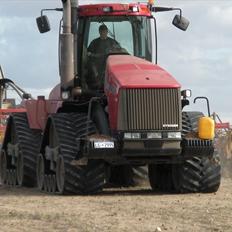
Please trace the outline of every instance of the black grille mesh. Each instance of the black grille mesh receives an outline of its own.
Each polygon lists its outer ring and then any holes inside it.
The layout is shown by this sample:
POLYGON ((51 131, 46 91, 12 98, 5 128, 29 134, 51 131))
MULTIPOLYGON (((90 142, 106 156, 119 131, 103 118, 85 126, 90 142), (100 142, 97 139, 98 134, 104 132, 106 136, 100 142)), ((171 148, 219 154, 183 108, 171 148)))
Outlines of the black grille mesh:
POLYGON ((181 113, 180 90, 178 89, 121 89, 119 96, 118 126, 118 130, 177 130, 181 129, 181 113))

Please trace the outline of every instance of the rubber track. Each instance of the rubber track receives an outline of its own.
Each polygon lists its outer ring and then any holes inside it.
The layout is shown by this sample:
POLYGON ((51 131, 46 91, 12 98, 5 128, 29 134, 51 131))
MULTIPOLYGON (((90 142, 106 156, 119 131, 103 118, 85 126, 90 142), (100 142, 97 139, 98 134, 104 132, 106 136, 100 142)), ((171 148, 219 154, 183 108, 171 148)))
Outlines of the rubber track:
POLYGON ((87 117, 86 114, 68 113, 61 113, 52 116, 52 120, 56 131, 60 146, 60 152, 64 158, 65 166, 65 190, 64 194, 92 194, 102 190, 104 184, 105 176, 104 162, 98 161, 90 160, 86 166, 80 166, 76 167, 71 165, 71 161, 75 159, 78 153, 77 144, 77 138, 82 138, 95 133, 96 129, 92 121, 87 121, 87 117))
MULTIPOLYGON (((187 160, 182 164, 180 165, 179 170, 179 180, 181 184, 179 191, 182 192, 213 192, 217 191, 220 185, 221 175, 221 169, 219 155, 218 157, 217 152, 215 152, 213 157, 210 159, 206 157, 195 157, 189 160, 187 160)), ((182 135, 183 137, 188 133, 192 131, 196 132, 198 128, 198 119, 204 115, 200 112, 183 112, 183 130, 182 135)))
POLYGON ((15 127, 15 129, 16 137, 19 143, 19 148, 23 155, 24 159, 24 176, 23 185, 32 187, 36 185, 36 158, 39 151, 41 139, 41 135, 40 131, 35 130, 31 130, 29 127, 28 121, 26 113, 15 113, 11 116, 12 118, 12 123, 14 123, 15 127))

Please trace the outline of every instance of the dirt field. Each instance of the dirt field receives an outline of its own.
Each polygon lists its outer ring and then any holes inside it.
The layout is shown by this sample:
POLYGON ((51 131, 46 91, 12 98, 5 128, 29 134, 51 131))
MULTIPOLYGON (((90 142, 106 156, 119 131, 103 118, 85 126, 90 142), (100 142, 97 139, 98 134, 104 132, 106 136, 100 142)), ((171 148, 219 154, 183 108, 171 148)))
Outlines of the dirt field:
POLYGON ((54 196, 38 193, 36 189, 14 189, 6 187, 0 187, 0 231, 70 231, 169 231, 232 231, 232 180, 227 178, 223 180, 220 190, 215 194, 193 194, 181 195, 153 194, 148 187, 139 188, 121 189, 107 189, 103 194, 96 196, 54 196))

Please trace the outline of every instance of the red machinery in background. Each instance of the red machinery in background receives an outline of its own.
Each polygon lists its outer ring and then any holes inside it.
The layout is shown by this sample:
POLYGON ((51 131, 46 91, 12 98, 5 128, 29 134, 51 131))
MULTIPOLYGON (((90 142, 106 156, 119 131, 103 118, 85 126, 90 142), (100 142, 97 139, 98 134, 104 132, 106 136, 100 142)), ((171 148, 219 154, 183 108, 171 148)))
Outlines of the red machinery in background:
POLYGON ((5 78, 1 66, 0 67, 0 144, 2 144, 6 128, 7 120, 8 116, 12 113, 16 113, 25 112, 25 108, 19 103, 24 99, 28 99, 31 98, 31 95, 27 93, 13 82, 12 80, 5 78))

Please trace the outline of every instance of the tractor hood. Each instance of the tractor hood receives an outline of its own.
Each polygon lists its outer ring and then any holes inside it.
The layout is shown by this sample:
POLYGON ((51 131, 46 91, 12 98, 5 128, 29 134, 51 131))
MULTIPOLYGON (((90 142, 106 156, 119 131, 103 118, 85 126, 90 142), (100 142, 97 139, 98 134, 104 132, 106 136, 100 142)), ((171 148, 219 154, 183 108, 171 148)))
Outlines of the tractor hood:
POLYGON ((113 85, 114 89, 117 93, 120 88, 180 88, 180 84, 166 71, 157 65, 155 65, 150 62, 140 58, 128 55, 111 55, 107 60, 106 72, 106 76, 108 79, 105 84, 106 88, 113 85))

